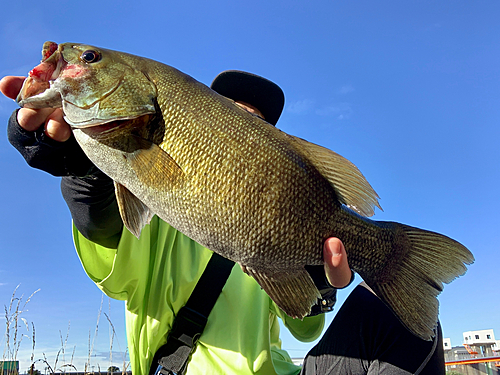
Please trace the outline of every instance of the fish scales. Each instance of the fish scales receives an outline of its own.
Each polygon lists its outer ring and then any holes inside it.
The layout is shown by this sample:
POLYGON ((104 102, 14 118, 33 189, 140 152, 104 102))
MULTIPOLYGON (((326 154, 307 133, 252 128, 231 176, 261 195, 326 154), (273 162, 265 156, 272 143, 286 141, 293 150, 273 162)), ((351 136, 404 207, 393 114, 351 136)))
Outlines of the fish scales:
MULTIPOLYGON (((274 266, 287 268, 293 265, 303 266, 303 260, 293 254, 300 254, 299 239, 307 234, 316 241, 310 245, 317 250, 307 262, 311 264, 321 264, 322 241, 329 235, 326 229, 320 235, 312 224, 305 221, 306 211, 310 211, 310 205, 295 205, 295 211, 286 215, 279 214, 290 210, 287 206, 290 199, 299 202, 308 199, 311 203, 319 198, 316 194, 305 197, 303 193, 307 187, 303 183, 318 180, 297 177, 293 172, 297 163, 305 164, 288 145, 270 134, 280 132, 267 123, 256 123, 256 117, 242 111, 239 117, 234 117, 234 109, 209 96, 188 94, 183 97, 184 105, 170 110, 167 102, 158 101, 165 118, 171 123, 170 128, 176 131, 167 131, 161 146, 180 166, 190 181, 180 194, 182 201, 198 201, 211 202, 210 207, 191 206, 175 210, 178 218, 185 211, 188 223, 199 222, 195 227, 212 228, 220 223, 221 227, 214 230, 202 230, 207 233, 221 233, 227 238, 219 239, 199 239, 201 243, 250 267, 256 267, 273 262, 274 266), (257 217, 264 226, 267 222, 272 226, 271 230, 263 230, 258 227, 248 225, 242 217, 234 212, 247 212, 252 217, 257 217), (274 149, 278 152, 255 153, 256 142, 261 139, 266 140, 258 146, 274 149), (291 189, 297 195, 291 197, 283 188, 286 177, 290 180, 290 185, 300 185, 291 189), (282 242, 283 253, 267 251, 270 245, 275 246, 282 242), (284 228, 292 228, 299 238, 287 237, 284 228), (286 166, 277 173, 273 166, 286 160, 286 166), (232 254, 232 249, 248 249, 248 253, 242 252, 232 254), (250 191, 238 190, 243 187, 250 187, 250 191), (187 119, 185 124, 175 119, 187 119), (217 169, 217 174, 205 172, 217 169), (245 179, 245 184, 241 183, 238 179, 245 179), (283 256, 287 253, 293 256, 283 256)), ((318 216, 324 219, 331 215, 323 204, 316 204, 320 212, 318 216)), ((179 229, 196 238, 204 237, 178 224, 179 229)), ((160 81, 167 74, 160 72, 158 86, 168 86, 169 82, 160 81)), ((334 190, 324 181, 324 190, 332 194, 334 190)), ((188 88, 180 88, 185 93, 188 88)), ((335 201, 330 197, 329 202, 335 201)))
POLYGON ((320 295, 304 267, 323 264, 322 251, 324 240, 335 235, 343 241, 351 266, 396 314, 405 326, 417 336, 430 340, 437 322, 438 304, 436 296, 441 292, 442 286, 465 272, 473 257, 467 248, 446 236, 393 222, 379 222, 367 219, 378 204, 378 196, 357 168, 346 159, 332 151, 287 134, 241 108, 175 68, 141 57, 82 44, 46 42, 42 61, 25 82, 18 99, 19 105, 32 108, 61 107, 82 149, 97 166, 115 181, 117 199, 125 226, 137 236, 154 213, 194 240, 214 251, 241 264, 242 268, 258 282, 283 311, 294 317, 304 317, 320 295))

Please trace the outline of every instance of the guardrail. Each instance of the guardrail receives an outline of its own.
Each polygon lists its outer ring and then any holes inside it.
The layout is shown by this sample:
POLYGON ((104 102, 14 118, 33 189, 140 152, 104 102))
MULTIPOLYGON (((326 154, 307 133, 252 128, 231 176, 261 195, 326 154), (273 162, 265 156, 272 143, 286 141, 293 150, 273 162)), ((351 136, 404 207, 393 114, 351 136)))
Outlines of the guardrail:
POLYGON ((464 365, 481 363, 494 362, 498 362, 499 366, 500 364, 500 356, 496 356, 494 357, 485 357, 473 358, 450 361, 445 362, 446 367, 447 366, 456 365, 464 365))

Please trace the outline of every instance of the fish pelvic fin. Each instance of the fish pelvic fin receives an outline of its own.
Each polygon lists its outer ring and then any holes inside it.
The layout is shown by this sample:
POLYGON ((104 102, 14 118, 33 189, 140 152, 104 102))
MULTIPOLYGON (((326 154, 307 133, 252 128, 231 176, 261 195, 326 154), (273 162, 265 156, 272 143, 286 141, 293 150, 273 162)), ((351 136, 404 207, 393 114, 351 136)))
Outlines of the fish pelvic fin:
POLYGON ((310 314, 311 308, 321 296, 310 276, 304 268, 300 269, 275 272, 259 272, 246 265, 245 272, 253 277, 281 310, 293 318, 302 318, 310 314))
POLYGON ((400 224, 395 223, 395 246, 406 247, 403 251, 405 255, 398 263, 396 267, 387 270, 387 275, 383 275, 379 281, 364 278, 367 283, 380 298, 392 309, 403 324, 417 336, 425 340, 431 340, 434 335, 434 330, 437 325, 439 303, 437 297, 443 289, 443 283, 449 283, 466 272, 466 266, 475 262, 472 254, 465 246, 450 238, 440 234, 400 224))
POLYGON ((368 217, 373 216, 375 206, 382 210, 378 201, 379 197, 375 191, 363 175, 355 165, 345 158, 338 154, 328 149, 294 136, 289 136, 296 147, 314 166, 329 182, 334 189, 340 202, 361 215, 368 217))
POLYGON ((148 224, 152 218, 153 214, 147 206, 134 195, 124 186, 115 181, 115 192, 121 217, 124 224, 127 229, 138 238, 144 226, 148 224))

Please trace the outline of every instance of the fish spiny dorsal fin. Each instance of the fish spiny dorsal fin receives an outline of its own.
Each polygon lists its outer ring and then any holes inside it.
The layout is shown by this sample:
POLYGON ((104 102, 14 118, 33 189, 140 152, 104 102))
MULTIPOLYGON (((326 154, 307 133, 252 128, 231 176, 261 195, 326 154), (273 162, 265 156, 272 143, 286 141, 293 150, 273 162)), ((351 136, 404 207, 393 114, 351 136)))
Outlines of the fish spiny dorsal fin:
POLYGON ((377 194, 356 166, 348 160, 336 153, 328 149, 309 142, 297 137, 290 136, 298 149, 307 157, 316 168, 330 183, 337 193, 339 201, 358 213, 364 216, 373 216, 375 206, 382 210, 378 200, 379 196, 377 194))
POLYGON ((125 187, 115 181, 115 192, 121 217, 124 224, 127 229, 138 238, 144 226, 149 223, 153 215, 147 206, 136 197, 125 187))

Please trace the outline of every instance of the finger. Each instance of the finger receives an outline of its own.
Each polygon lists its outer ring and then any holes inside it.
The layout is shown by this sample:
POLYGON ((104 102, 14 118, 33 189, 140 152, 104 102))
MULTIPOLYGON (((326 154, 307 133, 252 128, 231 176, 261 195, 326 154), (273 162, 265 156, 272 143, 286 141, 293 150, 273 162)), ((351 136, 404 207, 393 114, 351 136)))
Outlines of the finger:
POLYGON ((33 131, 37 130, 40 126, 44 125, 48 117, 54 110, 53 108, 35 109, 25 108, 21 108, 17 114, 17 118, 19 125, 23 128, 28 131, 33 131))
POLYGON ((26 77, 16 76, 5 76, 0 81, 0 92, 7 97, 11 99, 15 99, 21 89, 23 83, 26 77))
MULTIPOLYGON (((46 118, 54 109, 45 109, 37 110, 26 108, 21 108, 18 113, 17 118, 21 127, 28 131, 34 131, 44 124, 46 118)), ((0 81, 0 90, 7 98, 15 99, 20 91, 25 78, 20 76, 5 76, 0 81)))
POLYGON ((340 288, 346 287, 349 283, 352 276, 352 272, 348 264, 347 255, 343 243, 337 238, 328 238, 324 244, 323 255, 325 266, 325 272, 328 280, 333 287, 340 288))
POLYGON ((63 113, 61 109, 56 109, 48 116, 45 127, 45 131, 46 135, 55 140, 61 142, 63 142, 69 139, 71 135, 71 129, 69 125, 65 122, 63 117, 63 113))

